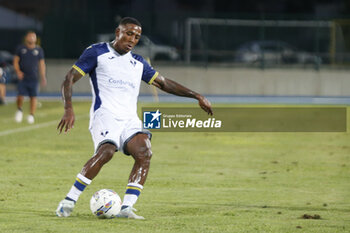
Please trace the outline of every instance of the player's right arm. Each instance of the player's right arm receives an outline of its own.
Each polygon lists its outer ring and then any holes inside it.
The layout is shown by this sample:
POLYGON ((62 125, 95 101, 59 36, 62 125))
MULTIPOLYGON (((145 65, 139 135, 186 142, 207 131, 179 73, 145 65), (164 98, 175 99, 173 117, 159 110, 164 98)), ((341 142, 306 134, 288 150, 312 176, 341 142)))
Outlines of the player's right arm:
POLYGON ((60 133, 64 130, 64 132, 68 132, 74 125, 75 117, 72 104, 72 88, 73 84, 86 74, 96 67, 97 61, 97 57, 96 50, 90 45, 83 53, 67 74, 61 88, 64 105, 64 114, 60 122, 57 127, 60 133))
POLYGON ((64 128, 64 132, 68 132, 74 125, 75 119, 72 102, 72 88, 73 84, 79 80, 83 75, 74 68, 72 67, 70 71, 67 74, 61 88, 62 95, 64 106, 64 114, 62 118, 57 127, 60 133, 61 133, 64 128))
POLYGON ((24 78, 24 74, 20 69, 19 63, 20 59, 21 58, 17 55, 14 55, 13 64, 14 69, 19 80, 22 80, 24 78))

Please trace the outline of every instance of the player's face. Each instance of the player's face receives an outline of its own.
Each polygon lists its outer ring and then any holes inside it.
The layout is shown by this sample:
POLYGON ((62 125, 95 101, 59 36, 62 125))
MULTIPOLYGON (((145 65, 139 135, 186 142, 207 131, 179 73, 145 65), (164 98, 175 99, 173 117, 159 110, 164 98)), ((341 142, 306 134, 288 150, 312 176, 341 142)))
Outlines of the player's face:
POLYGON ((35 33, 28 33, 25 38, 25 42, 30 45, 35 45, 37 38, 35 33))
POLYGON ((123 54, 127 53, 128 52, 133 49, 138 42, 141 36, 141 32, 142 30, 140 26, 133 24, 128 24, 124 25, 120 25, 116 30, 116 37, 114 46, 118 53, 123 54))

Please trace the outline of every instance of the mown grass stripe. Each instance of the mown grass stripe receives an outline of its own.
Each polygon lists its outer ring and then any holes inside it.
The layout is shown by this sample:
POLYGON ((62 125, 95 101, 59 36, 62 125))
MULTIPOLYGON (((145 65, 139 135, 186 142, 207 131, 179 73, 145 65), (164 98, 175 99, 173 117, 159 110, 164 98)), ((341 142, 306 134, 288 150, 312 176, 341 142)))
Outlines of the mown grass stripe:
MULTIPOLYGON (((12 134, 24 132, 29 131, 46 127, 54 125, 59 123, 59 120, 56 120, 52 121, 36 124, 24 127, 13 129, 6 130, 2 131, 0 131, 0 137, 3 136, 11 135, 12 134)), ((79 119, 86 117, 88 117, 88 115, 84 114, 85 115, 80 115, 75 118, 76 120, 79 119)))

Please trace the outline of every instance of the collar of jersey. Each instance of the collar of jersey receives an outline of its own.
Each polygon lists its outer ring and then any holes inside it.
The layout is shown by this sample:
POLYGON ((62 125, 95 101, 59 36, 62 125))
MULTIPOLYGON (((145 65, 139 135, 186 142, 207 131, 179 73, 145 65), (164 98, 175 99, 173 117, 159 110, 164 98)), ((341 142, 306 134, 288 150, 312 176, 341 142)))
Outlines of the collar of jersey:
POLYGON ((110 51, 112 51, 115 55, 119 56, 123 56, 128 54, 129 53, 130 53, 130 50, 127 54, 126 52, 124 55, 119 54, 112 45, 111 43, 114 41, 110 41, 112 42, 108 42, 107 45, 110 51))

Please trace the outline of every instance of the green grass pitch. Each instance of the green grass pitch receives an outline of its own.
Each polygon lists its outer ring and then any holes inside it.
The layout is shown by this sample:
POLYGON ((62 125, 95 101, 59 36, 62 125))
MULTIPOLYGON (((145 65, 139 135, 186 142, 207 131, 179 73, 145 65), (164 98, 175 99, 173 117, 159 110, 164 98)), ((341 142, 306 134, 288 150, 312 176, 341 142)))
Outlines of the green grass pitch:
MULTIPOLYGON (((76 123, 74 129, 68 134, 57 134, 56 127, 64 111, 61 102, 43 102, 36 114, 36 124, 31 126, 24 122, 19 124, 14 123, 13 118, 16 106, 12 103, 0 108, 0 232, 164 232, 309 232, 350 232, 350 133, 344 133, 154 133, 152 141, 153 156, 149 175, 144 189, 135 207, 146 220, 140 221, 121 219, 99 220, 90 213, 89 201, 94 192, 103 188, 111 188, 123 195, 133 160, 119 153, 115 154, 111 162, 106 165, 80 198, 70 218, 57 218, 54 212, 58 203, 66 194, 84 163, 89 159, 93 152, 93 146, 88 127, 89 102, 75 102, 76 123), (302 219, 303 214, 319 215, 320 219, 302 219)), ((26 101, 25 112, 29 108, 26 101)), ((160 104, 168 106, 173 104, 160 104)))

